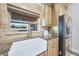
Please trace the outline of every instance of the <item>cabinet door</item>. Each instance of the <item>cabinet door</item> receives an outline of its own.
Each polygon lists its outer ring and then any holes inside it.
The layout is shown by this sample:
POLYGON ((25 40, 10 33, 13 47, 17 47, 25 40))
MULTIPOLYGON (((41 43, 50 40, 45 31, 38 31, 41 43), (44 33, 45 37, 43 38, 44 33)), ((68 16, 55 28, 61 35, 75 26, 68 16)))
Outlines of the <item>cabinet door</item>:
POLYGON ((54 39, 52 39, 48 41, 48 56, 57 56, 58 54, 58 39, 56 38, 54 39))
POLYGON ((56 48, 58 47, 54 46, 53 49, 53 56, 57 56, 58 52, 57 54, 57 49, 56 48))
POLYGON ((48 56, 53 56, 53 46, 48 46, 48 56))
POLYGON ((53 9, 52 11, 53 8, 50 6, 45 4, 45 5, 42 6, 41 11, 42 9, 41 13, 41 17, 45 19, 42 20, 42 24, 44 22, 45 25, 41 25, 43 26, 50 25, 52 24, 52 20, 53 16, 52 18, 52 13, 53 9))
POLYGON ((46 15, 45 15, 47 22, 48 20, 48 25, 51 25, 52 23, 52 7, 47 5, 46 6, 46 15))
POLYGON ((48 46, 48 56, 57 56, 58 53, 57 52, 56 46, 48 46))
POLYGON ((56 37, 54 42, 53 46, 54 44, 53 49, 53 55, 56 56, 58 55, 58 39, 56 37))

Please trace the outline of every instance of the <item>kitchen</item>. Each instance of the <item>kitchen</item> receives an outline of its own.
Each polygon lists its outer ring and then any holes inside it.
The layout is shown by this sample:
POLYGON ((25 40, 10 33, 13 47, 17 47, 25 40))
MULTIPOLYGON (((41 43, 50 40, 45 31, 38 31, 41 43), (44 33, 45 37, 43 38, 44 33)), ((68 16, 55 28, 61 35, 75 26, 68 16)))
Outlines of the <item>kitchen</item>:
MULTIPOLYGON (((0 54, 5 56, 6 55, 21 55, 21 56, 23 55, 28 56, 26 55, 32 56, 30 55, 37 56, 35 55, 40 56, 59 56, 57 55, 61 54, 61 50, 59 53, 59 47, 60 49, 59 43, 60 45, 59 39, 58 26, 59 16, 66 15, 68 10, 67 10, 69 5, 68 4, 64 4, 63 2, 63 4, 49 3, 35 3, 37 4, 33 3, 1 3, 0 6, 0 12, 1 10, 0 16, 0 20, 1 18, 0 23, 0 46, 1 44, 0 54), (23 51, 24 54, 20 54, 23 52, 21 50, 21 52, 18 50, 23 49, 24 49, 23 51), (22 46, 20 45, 24 46, 22 48, 17 46, 22 46), (32 53, 35 51, 37 53, 32 53), (35 49, 33 48, 30 47, 35 47, 35 49), (26 49, 28 49, 26 52, 25 48, 26 49), (22 42, 28 42, 24 44, 25 43, 22 42), (19 43, 23 43, 23 44, 19 44, 19 43), (30 52, 29 51, 33 51, 31 52, 30 52), (15 51, 16 49, 16 53, 15 51), (28 52, 30 53, 28 54, 28 52), (34 46, 31 46, 32 45, 34 46), (28 47, 25 47, 26 46, 28 47), (17 49, 18 48, 20 49, 17 49)), ((68 15, 69 19, 71 18, 68 15)), ((67 18, 66 16, 65 20, 67 18)), ((61 46, 65 43, 61 42, 64 43, 61 46)), ((63 48, 65 48, 64 46, 63 48)), ((64 49, 63 50, 64 52, 64 49)))

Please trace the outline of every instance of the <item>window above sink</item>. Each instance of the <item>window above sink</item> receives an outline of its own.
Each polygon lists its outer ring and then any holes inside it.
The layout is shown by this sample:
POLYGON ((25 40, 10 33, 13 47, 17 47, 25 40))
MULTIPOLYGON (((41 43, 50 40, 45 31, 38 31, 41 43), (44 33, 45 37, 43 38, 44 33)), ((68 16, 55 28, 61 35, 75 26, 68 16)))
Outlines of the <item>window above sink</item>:
POLYGON ((29 18, 22 15, 15 13, 11 12, 10 11, 11 15, 10 27, 12 31, 29 31, 29 30, 33 31, 37 31, 37 24, 32 24, 32 21, 29 20, 29 18))

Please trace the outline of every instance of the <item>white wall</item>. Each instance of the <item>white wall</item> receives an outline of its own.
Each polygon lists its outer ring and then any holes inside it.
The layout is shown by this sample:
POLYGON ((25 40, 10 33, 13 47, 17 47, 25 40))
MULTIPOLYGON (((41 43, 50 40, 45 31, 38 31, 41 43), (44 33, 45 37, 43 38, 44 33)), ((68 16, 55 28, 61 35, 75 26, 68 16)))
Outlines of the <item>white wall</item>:
POLYGON ((71 4, 69 8, 68 13, 71 17, 72 19, 72 50, 74 50, 79 53, 79 4, 75 3, 77 4, 74 3, 72 4, 71 4))

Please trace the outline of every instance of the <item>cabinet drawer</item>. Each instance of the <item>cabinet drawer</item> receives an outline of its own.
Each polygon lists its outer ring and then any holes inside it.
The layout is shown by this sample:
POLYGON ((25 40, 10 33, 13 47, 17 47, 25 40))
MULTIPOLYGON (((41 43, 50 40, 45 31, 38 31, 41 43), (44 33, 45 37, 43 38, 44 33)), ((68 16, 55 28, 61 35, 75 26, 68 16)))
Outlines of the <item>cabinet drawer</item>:
POLYGON ((49 40, 48 42, 48 46, 55 45, 56 44, 55 40, 49 40))
POLYGON ((56 40, 54 39, 49 39, 48 42, 51 42, 52 40, 52 42, 56 40))
POLYGON ((57 44, 55 42, 51 42, 47 44, 49 45, 47 46, 53 46, 57 44))

